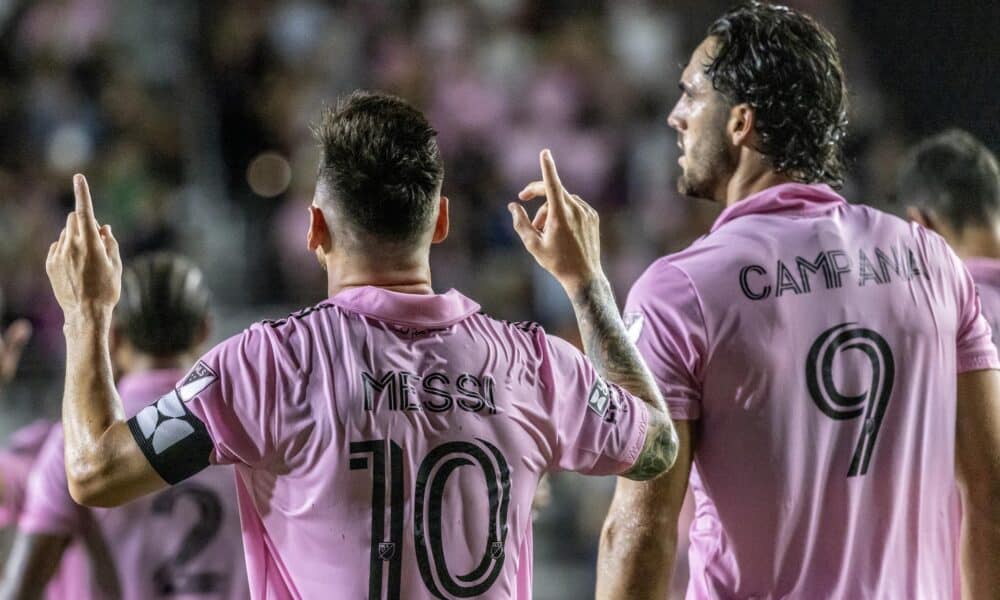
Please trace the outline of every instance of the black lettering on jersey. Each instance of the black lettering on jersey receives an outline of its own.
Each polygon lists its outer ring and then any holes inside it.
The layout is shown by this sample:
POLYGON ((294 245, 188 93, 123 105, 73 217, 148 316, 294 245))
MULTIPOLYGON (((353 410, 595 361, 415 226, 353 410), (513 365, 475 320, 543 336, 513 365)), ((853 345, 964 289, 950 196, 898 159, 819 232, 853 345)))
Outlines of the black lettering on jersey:
POLYGON ((213 444, 205 426, 187 407, 181 400, 177 391, 173 390, 129 419, 128 426, 135 440, 152 467, 168 483, 175 484, 196 474, 208 466, 213 444))
POLYGON ((832 277, 831 279, 833 283, 832 288, 838 288, 842 287, 842 275, 851 272, 851 264, 849 256, 842 250, 833 250, 828 252, 829 259, 832 265, 832 277), (841 264, 841 259, 843 259, 843 264, 841 264))
POLYGON ((890 269, 896 273, 897 277, 902 278, 909 279, 909 277, 904 275, 897 251, 895 247, 891 248, 892 259, 884 252, 880 248, 876 247, 874 251, 876 259, 883 281, 888 282, 892 281, 890 273, 890 269))
POLYGON ((368 373, 363 371, 361 373, 364 391, 364 409, 370 411, 375 410, 375 398, 379 396, 388 388, 389 402, 389 410, 396 410, 398 403, 398 396, 396 384, 396 374, 391 371, 387 372, 381 379, 377 379, 368 373))
POLYGON ((878 284, 882 284, 886 282, 879 275, 874 264, 868 258, 863 249, 859 249, 858 253, 859 269, 859 286, 864 287, 866 282, 870 280, 878 284))
POLYGON ((917 277, 923 275, 926 279, 930 279, 928 270, 922 261, 918 260, 912 249, 907 249, 908 263, 908 267, 910 275, 910 278, 917 277))
POLYGON ((820 252, 813 263, 800 256, 796 256, 796 264, 801 281, 801 288, 804 293, 812 291, 808 274, 815 274, 822 269, 826 289, 833 288, 833 272, 829 261, 825 252, 820 252))
POLYGON ((423 391, 428 395, 442 399, 438 400, 425 399, 423 403, 424 409, 434 412, 444 412, 452 409, 454 400, 447 387, 435 387, 435 384, 442 384, 445 386, 450 386, 451 382, 445 373, 431 373, 423 378, 423 391))
POLYGON ((403 371, 399 373, 399 387, 401 399, 400 409, 409 411, 420 410, 419 404, 411 397, 411 393, 416 393, 410 382, 411 379, 420 380, 419 376, 409 372, 403 371))
MULTIPOLYGON (((461 395, 457 399, 457 403, 460 408, 469 412, 480 412, 486 405, 486 398, 483 392, 484 387, 480 379, 470 374, 465 373, 460 375, 456 382, 456 387, 461 395)), ((495 414, 495 408, 490 412, 495 414)))
POLYGON ((777 263, 777 288, 775 296, 780 297, 786 290, 790 290, 797 294, 801 294, 803 291, 797 283, 793 274, 780 259, 777 263))
POLYGON ((743 293, 749 300, 758 300, 769 297, 771 291, 771 286, 766 284, 761 288, 759 292, 754 292, 749 285, 748 277, 749 273, 754 273, 766 276, 767 272, 765 268, 759 265, 747 265, 742 268, 739 275, 739 282, 743 293))

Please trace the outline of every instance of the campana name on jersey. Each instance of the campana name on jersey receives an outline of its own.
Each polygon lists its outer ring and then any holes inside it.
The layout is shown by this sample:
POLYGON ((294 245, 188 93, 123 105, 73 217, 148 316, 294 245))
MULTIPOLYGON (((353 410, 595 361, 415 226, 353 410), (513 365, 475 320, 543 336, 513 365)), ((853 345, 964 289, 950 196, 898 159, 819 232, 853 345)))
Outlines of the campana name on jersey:
POLYGON ((362 371, 361 376, 364 393, 363 408, 369 412, 382 408, 393 410, 427 410, 433 412, 443 412, 455 409, 471 412, 480 412, 485 409, 488 414, 496 414, 495 393, 495 380, 489 375, 478 376, 466 373, 453 377, 443 372, 436 372, 420 375, 405 371, 388 371, 377 375, 362 371))
POLYGON ((907 247, 893 248, 887 252, 877 246, 867 252, 863 249, 857 249, 856 261, 852 261, 852 254, 842 249, 822 251, 812 260, 798 255, 792 260, 778 260, 773 269, 757 264, 744 265, 739 272, 739 285, 744 295, 751 300, 758 300, 790 294, 808 294, 818 288, 835 289, 852 282, 859 286, 888 284, 894 281, 909 281, 915 277, 929 278, 928 271, 919 254, 907 247))

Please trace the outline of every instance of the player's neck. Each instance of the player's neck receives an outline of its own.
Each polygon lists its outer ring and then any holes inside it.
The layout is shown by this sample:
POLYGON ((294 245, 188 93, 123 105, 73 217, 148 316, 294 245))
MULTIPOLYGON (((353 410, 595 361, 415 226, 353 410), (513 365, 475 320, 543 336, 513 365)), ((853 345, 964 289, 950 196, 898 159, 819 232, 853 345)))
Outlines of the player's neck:
POLYGON ((327 265, 328 285, 328 295, 331 297, 347 289, 368 286, 380 287, 397 292, 419 294, 434 294, 428 257, 421 259, 412 257, 408 259, 401 259, 376 263, 364 260, 329 261, 327 265))
POLYGON ((957 254, 964 259, 976 257, 1000 259, 1000 232, 996 228, 982 227, 970 227, 965 230, 957 242, 953 246, 957 254))
POLYGON ((791 178, 775 171, 760 160, 745 160, 740 163, 727 184, 724 192, 723 201, 724 207, 728 207, 756 193, 777 185, 794 182, 791 178))

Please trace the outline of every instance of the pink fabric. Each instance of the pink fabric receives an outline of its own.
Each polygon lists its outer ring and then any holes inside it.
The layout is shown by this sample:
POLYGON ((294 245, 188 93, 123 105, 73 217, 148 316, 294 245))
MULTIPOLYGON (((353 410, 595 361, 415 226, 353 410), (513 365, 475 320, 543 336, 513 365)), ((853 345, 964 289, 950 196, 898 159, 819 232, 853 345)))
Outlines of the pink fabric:
POLYGON ((603 384, 585 357, 566 342, 546 336, 536 325, 504 323, 478 313, 480 306, 455 291, 440 295, 413 295, 366 287, 347 290, 327 301, 282 320, 260 323, 211 350, 196 369, 217 373, 217 379, 192 399, 180 394, 206 426, 214 441, 213 462, 236 464, 248 565, 253 598, 327 598, 335 588, 337 598, 385 597, 432 598, 431 588, 443 594, 509 598, 519 590, 518 569, 531 518, 531 502, 542 473, 561 469, 593 474, 621 473, 633 464, 644 442, 648 415, 642 403, 616 386, 603 384))
MULTIPOLYGON (((87 509, 75 504, 68 492, 64 463, 64 439, 61 425, 57 425, 49 435, 30 480, 26 508, 20 519, 19 528, 28 533, 67 535, 86 542, 94 561, 106 556, 112 566, 110 578, 95 577, 94 598, 113 597, 116 586, 125 600, 161 597, 164 590, 171 589, 170 598, 227 599, 246 599, 249 593, 244 562, 233 472, 227 468, 209 469, 170 489, 113 509, 87 509), (190 558, 181 559, 181 550, 186 544, 190 558)), ((170 390, 183 371, 163 370, 125 376, 118 384, 126 416, 130 416, 170 390)))
MULTIPOLYGON (((0 505, 0 526, 6 527, 16 523, 24 510, 31 472, 55 423, 45 419, 39 419, 13 433, 7 446, 0 454, 0 469, 3 479, 4 491, 0 505)), ((79 543, 73 543, 65 550, 63 561, 45 589, 45 597, 49 600, 88 599, 89 575, 86 554, 79 543)))
POLYGON ((13 432, 6 447, 0 450, 0 477, 2 477, 2 493, 0 493, 0 527, 6 527, 16 522, 24 503, 24 497, 31 468, 54 422, 44 419, 39 419, 13 432))
POLYGON ((971 278, 941 237, 877 210, 848 204, 827 186, 791 184, 772 187, 724 210, 710 233, 682 252, 656 261, 636 283, 626 305, 626 319, 676 418, 697 419, 698 439, 690 485, 697 503, 691 533, 689 598, 944 598, 953 593, 956 531, 950 508, 954 471, 956 373, 1000 366, 971 278))

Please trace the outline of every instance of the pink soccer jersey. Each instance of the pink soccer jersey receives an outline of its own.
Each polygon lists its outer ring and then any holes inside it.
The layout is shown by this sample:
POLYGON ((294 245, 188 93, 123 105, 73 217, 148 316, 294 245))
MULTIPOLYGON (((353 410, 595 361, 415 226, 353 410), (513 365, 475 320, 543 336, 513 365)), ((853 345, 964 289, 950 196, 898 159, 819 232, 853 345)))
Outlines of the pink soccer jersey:
MULTIPOLYGON (((6 447, 0 453, 0 477, 3 481, 3 490, 0 503, 0 527, 15 526, 25 506, 30 475, 47 438, 56 423, 46 419, 39 419, 16 431, 11 437, 6 447)), ((45 589, 45 597, 49 600, 88 599, 89 569, 86 553, 79 543, 72 543, 65 551, 63 560, 45 589)))
POLYGON ((6 527, 16 523, 24 502, 24 498, 31 467, 34 463, 54 422, 46 419, 39 419, 13 432, 5 447, 0 452, 0 527, 6 527))
MULTIPOLYGON (((57 425, 47 439, 29 482, 26 506, 18 525, 22 532, 71 536, 84 542, 94 556, 108 558, 114 567, 94 574, 93 595, 98 598, 144 599, 165 597, 180 599, 246 599, 249 594, 242 544, 233 471, 229 467, 208 470, 175 487, 114 509, 86 509, 76 504, 69 495, 64 464, 64 441, 62 427, 57 425)), ((135 414, 172 388, 184 371, 160 370, 124 376, 119 383, 119 392, 127 415, 135 414)))
POLYGON ((208 460, 235 464, 252 594, 256 598, 391 598, 507 598, 530 593, 527 551, 531 524, 531 503, 540 475, 549 470, 569 470, 592 474, 620 473, 634 464, 644 442, 648 415, 645 405, 619 388, 604 383, 581 353, 533 325, 504 323, 478 313, 479 306, 454 290, 442 295, 403 294, 372 287, 349 289, 318 305, 281 320, 258 324, 214 348, 178 383, 177 390, 129 422, 138 443, 165 481, 177 481, 208 460))
POLYGON ((961 263, 939 236, 877 210, 849 204, 825 185, 786 184, 770 188, 724 210, 709 234, 684 251, 655 262, 632 288, 625 316, 675 418, 695 421, 699 433, 690 483, 697 504, 691 532, 689 598, 944 598, 953 593, 956 530, 949 508, 954 487, 956 374, 961 372, 1000 367, 972 280, 961 263))
POLYGON ((976 285, 982 306, 982 313, 989 323, 992 331, 994 344, 997 345, 1000 340, 1000 259, 976 257, 965 260, 965 264, 976 285))

